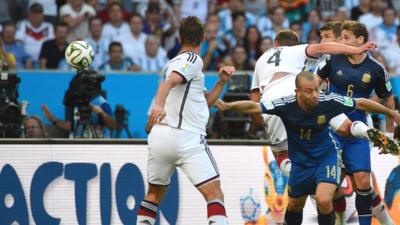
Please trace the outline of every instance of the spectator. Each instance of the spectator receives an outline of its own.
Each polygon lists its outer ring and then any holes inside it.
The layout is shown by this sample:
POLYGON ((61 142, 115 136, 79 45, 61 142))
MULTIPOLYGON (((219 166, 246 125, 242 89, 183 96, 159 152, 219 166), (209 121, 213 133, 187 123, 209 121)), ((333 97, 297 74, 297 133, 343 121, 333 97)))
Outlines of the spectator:
POLYGON ((310 44, 316 44, 320 43, 320 33, 319 29, 315 28, 312 28, 309 32, 307 36, 307 43, 310 44))
POLYGON ((218 14, 220 18, 221 25, 220 26, 221 31, 224 33, 232 29, 233 25, 232 16, 232 14, 239 12, 245 13, 245 28, 256 23, 256 19, 255 18, 251 13, 247 12, 245 12, 245 8, 243 0, 228 0, 228 8, 220 11, 218 14))
POLYGON ((302 36, 298 36, 301 37, 301 41, 302 43, 306 43, 307 41, 307 36, 311 29, 319 29, 322 25, 317 11, 315 10, 311 10, 308 16, 308 21, 303 23, 302 28, 302 36))
POLYGON ((208 12, 208 1, 206 0, 198 1, 200 0, 173 0, 175 15, 180 19, 186 18, 188 16, 195 16, 199 18, 202 23, 205 23, 208 12))
POLYGON ((339 7, 335 14, 334 19, 335 21, 339 21, 342 22, 346 21, 350 19, 350 13, 348 9, 346 7, 342 6, 340 7, 339 7))
POLYGON ((352 8, 351 11, 351 19, 354 20, 359 20, 359 17, 369 12, 370 8, 370 0, 359 0, 359 5, 352 8))
POLYGON ((309 0, 280 0, 279 3, 286 13, 286 17, 289 21, 291 23, 301 21, 307 17, 303 16, 308 14, 310 10, 309 4, 309 0))
MULTIPOLYGON (((275 9, 279 7, 279 0, 266 0, 266 13, 260 17, 257 23, 257 26, 261 33, 263 37, 267 36, 267 31, 270 30, 273 25, 271 19, 270 19, 272 14, 273 16, 275 9)), ((285 29, 289 27, 289 22, 287 18, 285 16, 284 19, 283 26, 285 29)))
POLYGON ((255 64, 257 60, 261 54, 259 47, 261 43, 261 34, 256 26, 252 25, 254 26, 249 26, 246 31, 244 41, 244 47, 246 50, 248 60, 253 68, 255 67, 255 64))
POLYGON ((127 70, 136 70, 140 69, 138 67, 134 65, 133 61, 129 58, 124 56, 124 53, 122 45, 120 42, 111 42, 108 49, 109 59, 109 60, 103 63, 99 68, 99 70, 107 71, 120 70, 126 71, 127 70))
POLYGON ((232 48, 237 45, 242 45, 244 40, 246 30, 245 23, 245 14, 241 12, 234 12, 236 13, 232 13, 232 17, 233 25, 232 29, 228 30, 224 35, 229 44, 229 48, 232 48))
POLYGON ((48 138, 50 137, 44 124, 42 120, 37 116, 29 116, 25 118, 24 117, 23 124, 25 133, 25 137, 28 138, 48 138))
POLYGON ((29 5, 31 5, 35 3, 38 3, 42 5, 47 7, 44 7, 44 21, 51 23, 53 25, 55 25, 58 21, 58 14, 57 16, 58 11, 57 4, 57 0, 29 0, 29 5))
POLYGON ((374 40, 379 46, 378 50, 381 54, 385 55, 389 50, 390 52, 390 46, 391 46, 397 42, 397 26, 395 25, 395 21, 397 17, 397 15, 396 11, 392 8, 386 8, 383 12, 383 22, 379 25, 376 27, 372 28, 372 29, 370 33, 371 40, 374 40))
POLYGON ((270 13, 270 22, 272 23, 267 24, 267 22, 263 22, 264 17, 263 19, 262 17, 259 22, 258 27, 260 30, 263 37, 268 36, 272 37, 274 39, 276 35, 276 33, 283 29, 287 28, 285 22, 286 21, 285 12, 283 8, 281 7, 277 7, 277 9, 276 7, 271 15, 270 13))
MULTIPOLYGON (((121 2, 121 0, 107 0, 107 4, 105 8, 100 11, 97 12, 97 16, 100 17, 103 23, 104 24, 110 21, 110 19, 109 12, 111 8, 114 3, 120 4, 121 2)), ((123 16, 123 20, 126 21, 128 21, 130 15, 129 12, 124 9, 122 9, 123 16)))
POLYGON ((103 24, 99 17, 92 17, 89 21, 89 37, 85 39, 86 42, 90 44, 93 48, 94 52, 94 57, 93 61, 91 65, 91 68, 96 69, 98 69, 102 63, 106 61, 108 57, 108 53, 107 55, 108 49, 109 41, 103 37, 102 38, 103 24))
POLYGON ((245 0, 244 3, 245 7, 245 11, 250 13, 256 17, 256 18, 260 17, 266 13, 266 0, 245 0))
POLYGON ((7 64, 9 68, 15 68, 16 66, 16 61, 15 56, 11 53, 7 53, 5 49, 4 50, 4 46, 2 38, 0 36, 0 72, 3 68, 3 64, 5 63, 7 64))
POLYGON ((49 40, 44 42, 40 51, 40 55, 39 59, 40 63, 40 68, 43 69, 57 69, 61 60, 64 59, 65 54, 65 50, 67 46, 67 44, 66 40, 69 28, 68 24, 64 23, 65 22, 61 22, 56 25, 55 30, 55 39, 49 40))
POLYGON ((88 37, 89 31, 89 27, 88 25, 89 21, 89 17, 97 15, 95 9, 90 5, 85 3, 84 0, 69 0, 67 4, 63 5, 60 9, 60 17, 61 21, 67 23, 69 27, 69 31, 67 41, 70 42, 77 40, 83 40, 88 37))
POLYGON ((149 35, 146 40, 145 45, 145 54, 143 54, 136 58, 136 62, 142 71, 160 71, 168 61, 168 59, 165 51, 160 45, 160 40, 154 35, 149 35))
POLYGON ((261 43, 259 48, 260 50, 261 55, 268 50, 273 47, 273 39, 271 37, 267 36, 267 37, 262 38, 261 43))
POLYGON ((397 76, 399 76, 400 74, 400 59, 399 61, 400 55, 400 26, 397 26, 396 33, 396 41, 391 43, 386 49, 388 49, 385 51, 381 53, 385 56, 385 59, 388 66, 389 70, 397 76))
POLYGON ((174 57, 179 51, 179 42, 177 38, 177 31, 176 33, 177 22, 175 17, 173 14, 173 10, 168 7, 165 3, 161 4, 162 1, 158 3, 153 2, 149 3, 146 13, 144 25, 144 32, 147 34, 153 34, 159 37, 162 41, 162 45, 168 53, 168 55, 170 58, 174 57), (162 10, 161 6, 165 7, 162 10))
POLYGON ((366 13, 359 17, 359 21, 364 24, 369 32, 371 31, 371 29, 378 25, 382 23, 383 19, 382 18, 382 11, 384 8, 384 4, 383 0, 371 0, 370 6, 371 10, 369 13, 366 13))
POLYGON ((121 42, 124 35, 130 32, 129 26, 128 23, 123 20, 123 9, 121 4, 116 2, 110 4, 108 10, 110 21, 104 25, 103 34, 109 41, 116 41, 121 42))
MULTIPOLYGON (((302 28, 303 24, 299 22, 295 22, 290 24, 290 29, 297 33, 298 36, 301 37, 304 35, 303 26, 302 28)), ((305 41, 301 41, 301 43, 305 43, 305 41)))
POLYGON ((32 68, 32 62, 31 58, 26 52, 22 44, 19 42, 15 40, 16 28, 14 23, 10 21, 3 24, 3 30, 2 35, 6 52, 11 53, 15 56, 16 60, 16 68, 19 69, 28 68, 32 68))
POLYGON ((220 19, 218 15, 219 14, 213 13, 215 14, 210 14, 207 16, 207 20, 206 24, 213 23, 211 24, 215 24, 218 29, 218 33, 217 35, 222 38, 223 34, 220 28, 220 19))
POLYGON ((227 66, 232 66, 237 70, 235 71, 240 71, 253 70, 254 68, 250 63, 248 59, 246 50, 244 46, 240 45, 238 46, 236 46, 233 48, 231 56, 226 57, 224 60, 224 65, 227 66))
POLYGON ((18 29, 16 35, 16 39, 22 42, 25 50, 32 59, 32 63, 34 68, 39 68, 39 59, 40 51, 44 42, 54 38, 54 30, 53 26, 49 23, 44 21, 43 6, 38 3, 33 3, 29 8, 28 19, 23 21, 18 25, 18 29))
POLYGON ((125 35, 122 42, 123 48, 125 52, 125 55, 134 61, 136 58, 140 56, 145 54, 145 44, 147 36, 148 35, 143 32, 143 19, 141 15, 136 13, 133 13, 130 17, 129 22, 130 32, 125 35))
POLYGON ((226 46, 224 44, 222 39, 218 37, 218 28, 216 24, 212 23, 207 23, 205 27, 205 39, 201 45, 200 49, 199 54, 203 59, 203 69, 206 71, 216 71, 219 69, 219 65, 222 61, 224 55, 227 50, 226 46))

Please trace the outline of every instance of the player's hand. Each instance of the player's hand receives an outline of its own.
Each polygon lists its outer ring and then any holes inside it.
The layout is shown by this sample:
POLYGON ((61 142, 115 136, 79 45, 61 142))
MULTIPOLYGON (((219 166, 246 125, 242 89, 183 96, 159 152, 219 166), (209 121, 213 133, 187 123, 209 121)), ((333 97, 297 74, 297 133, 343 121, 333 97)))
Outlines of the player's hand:
POLYGON ((225 83, 231 78, 232 74, 236 71, 234 67, 232 66, 224 66, 220 68, 219 73, 220 80, 225 83))
POLYGON ((149 129, 151 130, 152 127, 157 123, 161 121, 165 118, 166 114, 164 108, 157 104, 154 104, 154 105, 151 111, 149 119, 148 124, 149 129))
POLYGON ((224 111, 228 109, 227 103, 220 99, 217 99, 214 104, 215 108, 216 106, 220 111, 224 111))
POLYGON ((398 112, 394 111, 392 118, 397 124, 400 124, 400 114, 398 112))
POLYGON ((371 41, 369 41, 367 42, 361 46, 357 48, 357 53, 355 54, 361 54, 367 51, 372 51, 376 49, 377 47, 376 43, 371 41))

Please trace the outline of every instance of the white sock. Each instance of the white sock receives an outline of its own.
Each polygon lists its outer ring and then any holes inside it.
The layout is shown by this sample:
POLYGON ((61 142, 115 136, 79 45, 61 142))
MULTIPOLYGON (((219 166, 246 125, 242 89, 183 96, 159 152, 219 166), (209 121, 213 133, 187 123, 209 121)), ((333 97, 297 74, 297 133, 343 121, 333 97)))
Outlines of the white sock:
POLYGON ((138 215, 137 218, 137 225, 154 225, 156 221, 154 218, 148 216, 138 215))
POLYGON ((284 176, 285 175, 287 177, 289 177, 290 172, 291 168, 291 162, 288 158, 283 160, 282 160, 281 164, 279 166, 284 176))
POLYGON ((382 202, 380 202, 376 207, 372 208, 372 212, 374 216, 378 219, 381 225, 395 225, 393 221, 387 211, 382 202))
POLYGON ((228 221, 226 216, 216 215, 217 216, 212 216, 208 218, 208 220, 209 224, 218 225, 228 225, 228 221), (215 223, 210 223, 210 221, 212 221, 215 223))
POLYGON ((367 125, 360 121, 356 121, 351 124, 350 132, 353 137, 360 138, 368 138, 367 130, 372 129, 367 126, 367 125))

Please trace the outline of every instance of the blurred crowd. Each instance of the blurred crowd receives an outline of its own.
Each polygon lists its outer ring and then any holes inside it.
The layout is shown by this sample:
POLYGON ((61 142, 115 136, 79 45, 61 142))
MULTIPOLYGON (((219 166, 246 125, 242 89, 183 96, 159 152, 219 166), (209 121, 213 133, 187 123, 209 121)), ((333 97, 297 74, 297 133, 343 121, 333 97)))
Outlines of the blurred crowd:
POLYGON ((386 0, 181 0, 0 0, 0 22, 1 26, 0 51, 0 59, 8 63, 11 68, 24 69, 54 69, 65 70, 69 69, 64 57, 64 51, 68 43, 77 40, 84 40, 91 44, 95 52, 95 58, 91 68, 106 71, 159 71, 167 61, 176 55, 180 48, 178 38, 179 20, 189 15, 196 15, 204 23, 206 36, 200 52, 204 62, 204 70, 213 71, 224 65, 233 65, 239 70, 252 70, 256 60, 263 52, 272 47, 275 35, 281 29, 290 28, 299 33, 302 43, 318 43, 320 39, 319 29, 325 22, 333 20, 343 21, 349 19, 358 20, 366 25, 370 33, 370 39, 376 41, 379 46, 375 56, 386 65, 392 75, 400 74, 400 61, 396 60, 400 55, 400 32, 398 11, 400 10, 400 1, 386 0))

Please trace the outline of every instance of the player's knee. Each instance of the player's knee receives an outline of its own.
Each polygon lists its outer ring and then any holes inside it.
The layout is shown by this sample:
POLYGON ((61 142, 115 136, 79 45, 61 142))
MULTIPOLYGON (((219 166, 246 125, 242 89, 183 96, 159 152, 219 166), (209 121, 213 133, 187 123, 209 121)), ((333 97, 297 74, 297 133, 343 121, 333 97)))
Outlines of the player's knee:
POLYGON ((365 172, 360 172, 362 173, 354 174, 355 181, 356 183, 356 187, 359 189, 369 189, 370 187, 370 174, 365 172))
POLYGON ((302 211, 304 206, 305 205, 298 201, 290 201, 289 199, 287 210, 291 212, 295 212, 297 213, 302 211))
POLYGON ((316 201, 318 210, 323 214, 326 214, 332 211, 332 199, 330 195, 326 194, 321 194, 316 196, 316 201))

